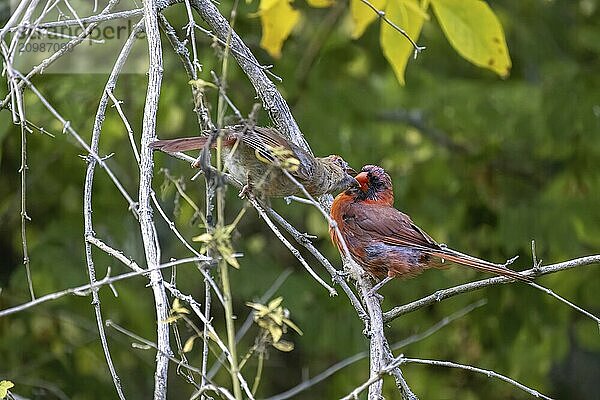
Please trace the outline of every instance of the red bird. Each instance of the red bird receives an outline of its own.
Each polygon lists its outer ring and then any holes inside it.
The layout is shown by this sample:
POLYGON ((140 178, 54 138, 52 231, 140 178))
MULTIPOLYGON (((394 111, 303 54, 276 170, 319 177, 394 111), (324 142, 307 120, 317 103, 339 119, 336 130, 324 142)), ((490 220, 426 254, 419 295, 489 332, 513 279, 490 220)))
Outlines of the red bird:
MULTIPOLYGON (((429 268, 440 268, 449 262, 473 268, 482 271, 504 276, 523 281, 530 281, 528 277, 505 267, 515 259, 510 260, 504 265, 496 264, 470 256, 448 248, 444 244, 439 244, 413 222, 410 217, 393 207, 394 196, 390 176, 380 167, 366 164, 355 178, 359 182, 359 187, 352 187, 341 193, 335 199, 331 208, 331 216, 336 222, 351 255, 358 264, 370 274, 378 278, 385 278, 373 290, 374 292, 394 277, 406 278, 414 276, 429 268)), ((335 230, 330 228, 331 238, 343 255, 344 250, 335 230)))

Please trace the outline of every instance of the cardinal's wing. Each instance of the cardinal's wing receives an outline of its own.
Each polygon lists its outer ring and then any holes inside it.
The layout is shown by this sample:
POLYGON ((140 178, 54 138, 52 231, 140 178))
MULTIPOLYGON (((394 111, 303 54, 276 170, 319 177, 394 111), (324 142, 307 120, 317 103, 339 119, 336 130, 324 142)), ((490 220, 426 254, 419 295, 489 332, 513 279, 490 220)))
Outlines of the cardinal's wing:
POLYGON ((392 207, 371 203, 356 203, 352 217, 356 226, 374 239, 387 244, 422 249, 440 249, 440 247, 433 238, 416 225, 414 223, 409 216, 392 207))

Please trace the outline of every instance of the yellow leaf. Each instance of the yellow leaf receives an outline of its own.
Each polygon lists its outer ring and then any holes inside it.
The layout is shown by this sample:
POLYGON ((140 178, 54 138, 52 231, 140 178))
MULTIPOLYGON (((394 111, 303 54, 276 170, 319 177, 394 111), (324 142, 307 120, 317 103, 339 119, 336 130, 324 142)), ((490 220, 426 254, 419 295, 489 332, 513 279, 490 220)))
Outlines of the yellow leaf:
POLYGON ((170 324, 175 322, 182 317, 179 315, 173 315, 162 321, 162 322, 166 324, 170 324))
POLYGON ((0 381, 0 399, 5 399, 8 393, 8 390, 14 387, 14 383, 10 381, 5 380, 1 380, 3 381, 0 381))
POLYGON ((308 5, 315 8, 323 8, 330 7, 336 1, 332 0, 307 0, 308 5))
POLYGON ((273 347, 274 347, 279 350, 285 352, 289 352, 293 350, 294 346, 294 344, 290 342, 284 340, 280 340, 280 341, 273 343, 273 347))
POLYGON ((273 312, 269 314, 269 316, 276 325, 282 326, 283 322, 283 317, 282 313, 279 313, 273 312))
POLYGON ((259 303, 247 302, 246 301, 246 305, 258 311, 260 311, 267 307, 259 303))
POLYGON ((209 331, 208 334, 208 338, 218 343, 219 342, 219 338, 215 335, 216 334, 212 332, 214 331, 209 331))
POLYGON ((283 322, 297 332, 299 335, 303 335, 303 333, 298 326, 289 319, 284 317, 283 322))
POLYGON ((181 305, 181 304, 178 298, 175 298, 171 310, 172 313, 181 314, 190 314, 190 312, 188 309, 181 305))
MULTIPOLYGON (((387 23, 382 20, 380 41, 384 55, 393 68, 397 78, 401 85, 405 85, 404 73, 408 60, 414 53, 414 48, 410 42, 399 32, 387 23)), ((421 9, 417 0, 388 0, 387 5, 385 10, 387 18, 400 28, 404 30, 413 41, 417 41, 421 31, 425 18, 425 9, 421 9)))
POLYGON ((464 58, 477 66, 490 69, 502 77, 507 77, 510 71, 511 63, 502 26, 488 4, 480 0, 431 0, 432 6, 440 25, 453 48, 464 58))
POLYGON ((282 303, 283 299, 284 298, 280 296, 272 300, 268 303, 268 307, 270 310, 274 310, 276 308, 282 303))
POLYGON ((210 82, 205 81, 201 79, 198 79, 194 80, 189 80, 188 83, 189 84, 197 89, 203 90, 205 87, 209 87, 214 89, 218 89, 216 85, 210 82))
POLYGON ((261 19, 262 31, 262 36, 260 46, 268 52, 273 57, 278 59, 281 55, 281 49, 284 42, 298 22, 300 17, 300 12, 292 8, 290 4, 291 0, 261 0, 258 13, 261 19))
MULTIPOLYGON (((352 38, 357 39, 363 34, 366 29, 378 16, 376 12, 360 0, 350 0, 350 11, 354 25, 352 33, 352 38)), ((383 10, 387 0, 371 0, 370 3, 378 10, 383 10)))
POLYGON ((183 348, 183 352, 186 353, 190 352, 193 348, 194 343, 195 339, 199 336, 193 336, 189 338, 188 338, 185 343, 183 348))
POLYGON ((257 319, 256 322, 258 326, 268 331, 272 328, 270 327, 274 327, 277 325, 274 325, 272 321, 267 319, 257 319))
POLYGON ((271 325, 268 329, 272 337, 273 343, 277 343, 281 338, 283 333, 282 329, 276 325, 271 325))
POLYGON ((236 258, 231 254, 222 254, 223 257, 226 262, 233 267, 237 269, 241 268, 236 258))
POLYGON ((209 242, 212 240, 213 236, 209 233, 203 233, 203 234, 193 237, 192 240, 196 242, 209 242))

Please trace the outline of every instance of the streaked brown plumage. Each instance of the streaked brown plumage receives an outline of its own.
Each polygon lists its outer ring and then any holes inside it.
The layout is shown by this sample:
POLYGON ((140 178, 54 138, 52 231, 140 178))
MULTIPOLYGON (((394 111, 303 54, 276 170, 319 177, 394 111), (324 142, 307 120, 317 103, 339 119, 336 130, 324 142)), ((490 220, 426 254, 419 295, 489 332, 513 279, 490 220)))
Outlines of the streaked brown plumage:
MULTIPOLYGON (((410 217, 393 207, 394 201, 392 183, 388 174, 380 167, 367 164, 356 177, 360 186, 351 188, 335 197, 331 210, 331 216, 337 223, 348 249, 355 261, 373 276, 387 280, 396 277, 405 278, 414 276, 429 268, 438 268, 453 263, 473 268, 478 270, 525 281, 531 279, 508 268, 504 265, 496 264, 461 253, 439 244, 412 221, 410 217)), ((342 246, 334 230, 330 228, 330 235, 340 251, 343 252, 342 246)))
MULTIPOLYGON (((226 167, 231 174, 242 183, 247 183, 253 193, 266 197, 281 197, 300 194, 301 189, 289 179, 276 164, 289 160, 294 162, 288 170, 307 190, 310 194, 316 196, 328 193, 335 193, 357 184, 351 174, 356 174, 340 156, 315 157, 303 149, 283 138, 275 129, 260 127, 249 129, 247 125, 237 125, 223 129, 223 152, 226 167)), ((201 136, 168 140, 159 140, 152 143, 151 148, 167 152, 176 152, 200 149, 205 145, 208 136, 201 136)))

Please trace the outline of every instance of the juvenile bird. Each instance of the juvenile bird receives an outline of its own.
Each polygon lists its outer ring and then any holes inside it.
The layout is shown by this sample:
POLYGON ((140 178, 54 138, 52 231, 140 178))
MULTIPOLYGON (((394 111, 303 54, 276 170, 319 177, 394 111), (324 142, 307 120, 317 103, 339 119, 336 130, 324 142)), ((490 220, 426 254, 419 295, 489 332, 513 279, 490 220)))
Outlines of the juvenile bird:
MULTIPOLYGON (((393 207, 394 196, 390 176, 380 167, 366 164, 356 178, 360 186, 350 188, 340 194, 335 198, 331 208, 331 216, 336 222, 351 255, 358 264, 371 275, 384 279, 372 290, 375 291, 395 277, 405 278, 412 277, 429 268, 439 268, 451 263, 462 265, 482 271, 504 276, 527 282, 530 278, 506 267, 513 259, 502 265, 489 262, 458 252, 438 243, 412 221, 410 217, 393 207)), ((334 229, 330 227, 330 233, 332 240, 343 255, 343 247, 334 229)))
MULTIPOLYGON (((245 124, 223 128, 223 138, 222 143, 225 165, 229 172, 239 181, 248 184, 246 188, 263 197, 282 197, 300 194, 302 190, 284 174, 281 168, 285 169, 301 183, 311 195, 316 196, 328 193, 335 193, 357 184, 352 175, 357 173, 339 156, 315 157, 305 150, 283 138, 276 129, 260 127, 250 127, 245 124)), ((167 140, 158 140, 150 144, 151 148, 167 152, 178 152, 199 149, 206 144, 209 136, 200 136, 167 140)))

